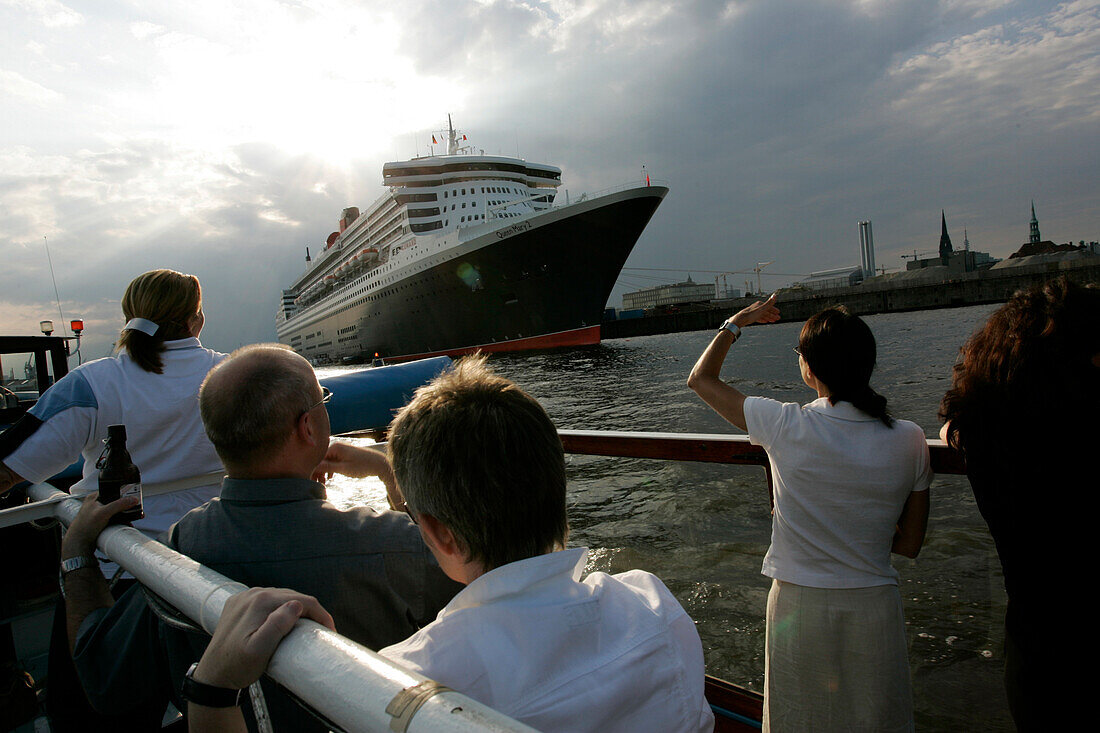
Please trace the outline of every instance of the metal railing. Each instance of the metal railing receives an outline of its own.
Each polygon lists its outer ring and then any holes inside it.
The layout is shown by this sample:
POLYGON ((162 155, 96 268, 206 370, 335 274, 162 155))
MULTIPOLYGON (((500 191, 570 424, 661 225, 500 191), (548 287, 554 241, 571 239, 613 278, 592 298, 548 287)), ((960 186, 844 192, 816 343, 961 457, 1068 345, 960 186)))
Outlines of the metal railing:
MULTIPOLYGON (((390 710, 404 701, 415 700, 419 686, 428 680, 311 621, 302 620, 279 646, 266 673, 339 727, 349 731, 526 731, 533 730, 453 690, 436 694, 395 727, 390 710)), ((212 634, 227 599, 246 588, 129 527, 111 526, 99 536, 98 547, 158 595, 212 634)), ((565 452, 575 454, 718 463, 768 466, 767 453, 741 435, 559 430, 565 452)), ((41 483, 27 490, 34 503, 0 512, 0 526, 52 516, 69 525, 79 509, 79 500, 41 483)), ((929 439, 932 469, 941 474, 965 473, 965 465, 960 455, 941 440, 929 439)), ((154 487, 156 493, 188 486, 218 474, 210 474, 154 487)))
MULTIPOLYGON (((266 674, 303 700, 337 726, 347 731, 497 731, 528 732, 534 730, 460 693, 448 689, 421 700, 417 694, 428 679, 406 669, 360 645, 309 620, 301 620, 277 648, 266 674)), ((99 548, 146 586, 211 634, 216 626, 227 599, 247 588, 127 526, 113 526, 103 531, 98 540, 99 548)), ((36 502, 50 502, 58 518, 67 525, 75 518, 80 502, 45 484, 31 486, 28 493, 36 502)))

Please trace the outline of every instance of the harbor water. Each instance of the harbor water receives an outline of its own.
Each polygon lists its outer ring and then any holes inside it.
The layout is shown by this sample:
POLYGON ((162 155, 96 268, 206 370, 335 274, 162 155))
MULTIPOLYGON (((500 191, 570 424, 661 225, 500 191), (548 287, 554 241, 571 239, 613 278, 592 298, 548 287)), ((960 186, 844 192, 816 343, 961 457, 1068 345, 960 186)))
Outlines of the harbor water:
MULTIPOLYGON (((763 468, 587 456, 568 456, 570 545, 590 547, 589 571, 617 572, 638 567, 660 576, 696 621, 710 673, 756 690, 763 690, 764 613, 769 581, 759 570, 771 536, 768 497, 763 468)), ((934 481, 928 537, 918 560, 895 556, 905 608, 918 731, 1012 730, 1002 687, 1004 591, 996 552, 964 476, 942 476, 934 481)), ((709 330, 607 341, 598 346, 544 353, 493 356, 490 363, 541 401, 559 428, 664 432, 737 433, 685 387, 687 373, 713 334, 709 330)), ((878 364, 871 384, 889 399, 893 415, 919 423, 929 438, 938 434, 937 410, 960 347, 996 306, 886 314, 866 318, 878 341, 878 364)), ((816 397, 802 382, 794 352, 801 322, 749 327, 731 350, 722 376, 746 393, 805 403, 816 397)), ((385 505, 384 491, 379 481, 336 478, 329 485, 329 496, 337 505, 385 505)))

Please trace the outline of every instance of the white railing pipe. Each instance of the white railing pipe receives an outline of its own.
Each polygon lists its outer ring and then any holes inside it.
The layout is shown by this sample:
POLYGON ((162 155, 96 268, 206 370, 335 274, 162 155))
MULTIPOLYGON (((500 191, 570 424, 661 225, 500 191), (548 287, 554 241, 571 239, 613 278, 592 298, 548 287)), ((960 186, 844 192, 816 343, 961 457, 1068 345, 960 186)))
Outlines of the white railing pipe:
MULTIPOLYGON (((50 499, 44 500, 0 510, 0 529, 55 516, 55 509, 52 505, 71 496, 55 491, 50 499)), ((144 483, 142 487, 143 497, 155 496, 176 491, 220 484, 225 471, 217 471, 176 480, 156 483, 144 483)))
MULTIPOLYGON (((455 691, 442 691, 428 698, 402 726, 393 726, 394 717, 386 709, 398 698, 411 698, 407 690, 428 680, 311 621, 302 620, 281 643, 271 661, 267 674, 345 731, 437 731, 472 732, 497 731, 528 732, 534 730, 455 691)), ((212 634, 228 598, 247 588, 128 527, 112 525, 100 535, 97 546, 143 584, 212 634)), ((67 525, 74 519, 81 503, 42 483, 27 490, 35 501, 51 501, 58 518, 67 525)))

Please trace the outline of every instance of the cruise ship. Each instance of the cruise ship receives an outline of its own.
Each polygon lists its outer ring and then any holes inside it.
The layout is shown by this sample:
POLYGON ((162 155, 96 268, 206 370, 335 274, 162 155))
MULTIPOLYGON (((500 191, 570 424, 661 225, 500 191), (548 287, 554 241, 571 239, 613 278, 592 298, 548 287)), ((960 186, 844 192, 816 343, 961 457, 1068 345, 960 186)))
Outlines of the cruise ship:
POLYGON ((646 182, 564 202, 557 201, 561 168, 473 150, 449 120, 443 136, 447 152, 383 165, 384 194, 364 211, 348 207, 314 258, 307 251, 305 271, 284 291, 276 317, 277 338, 316 364, 374 360, 397 361, 431 356, 536 349, 599 343, 602 312, 621 268, 668 189, 646 182))

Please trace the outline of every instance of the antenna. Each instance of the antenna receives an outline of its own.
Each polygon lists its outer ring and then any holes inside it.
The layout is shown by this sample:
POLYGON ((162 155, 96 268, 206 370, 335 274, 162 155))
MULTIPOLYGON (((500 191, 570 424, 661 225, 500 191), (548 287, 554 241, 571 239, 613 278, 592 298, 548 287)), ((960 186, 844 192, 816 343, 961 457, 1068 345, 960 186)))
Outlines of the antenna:
POLYGON ((59 316, 62 326, 62 334, 65 333, 64 317, 62 313, 56 281, 52 264, 52 259, 49 252, 47 236, 43 235, 51 276, 51 278, 55 292, 55 299, 57 304, 59 316))

